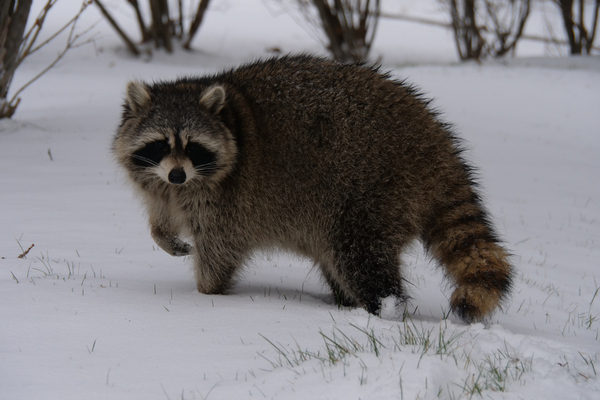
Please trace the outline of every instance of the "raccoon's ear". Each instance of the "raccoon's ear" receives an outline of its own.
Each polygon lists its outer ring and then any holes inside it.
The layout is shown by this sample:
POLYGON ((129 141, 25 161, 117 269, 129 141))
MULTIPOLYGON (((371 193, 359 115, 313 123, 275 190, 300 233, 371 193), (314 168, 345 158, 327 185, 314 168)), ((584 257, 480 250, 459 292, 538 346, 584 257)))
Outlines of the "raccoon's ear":
POLYGON ((226 94, 224 88, 221 86, 214 86, 205 90, 199 103, 203 107, 215 115, 219 113, 223 107, 225 103, 226 94))
POLYGON ((127 94, 127 103, 131 108, 133 113, 136 114, 145 107, 151 103, 151 99, 148 87, 146 84, 138 81, 132 81, 128 83, 126 92, 127 94))

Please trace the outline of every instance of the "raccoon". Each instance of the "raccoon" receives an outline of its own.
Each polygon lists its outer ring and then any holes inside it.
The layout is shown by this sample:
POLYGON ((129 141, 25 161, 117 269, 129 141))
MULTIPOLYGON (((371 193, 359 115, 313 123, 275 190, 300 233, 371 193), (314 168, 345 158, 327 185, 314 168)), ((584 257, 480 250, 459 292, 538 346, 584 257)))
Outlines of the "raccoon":
POLYGON ((261 60, 216 75, 149 84, 137 81, 127 84, 121 124, 113 140, 113 152, 119 165, 124 168, 147 208, 152 237, 160 247, 173 256, 192 255, 198 291, 208 294, 226 293, 249 255, 256 250, 285 249, 309 258, 318 266, 339 305, 364 307, 369 313, 380 315, 383 299, 395 299, 397 305, 406 300, 399 254, 415 239, 420 239, 430 254, 441 264, 454 288, 450 301, 451 310, 467 323, 479 321, 492 314, 509 295, 513 274, 508 253, 501 245, 479 195, 473 168, 464 161, 460 141, 413 87, 365 64, 343 64, 312 56, 302 55, 261 60))

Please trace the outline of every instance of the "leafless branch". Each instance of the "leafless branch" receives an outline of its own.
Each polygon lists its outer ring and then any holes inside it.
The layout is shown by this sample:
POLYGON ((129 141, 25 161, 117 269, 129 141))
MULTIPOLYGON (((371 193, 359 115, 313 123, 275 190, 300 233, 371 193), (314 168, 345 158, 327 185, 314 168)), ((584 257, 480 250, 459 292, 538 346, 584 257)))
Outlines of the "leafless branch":
MULTIPOLYGON (((137 0, 127 0, 131 5, 134 9, 140 30, 141 31, 142 43, 146 43, 150 39, 150 35, 147 28, 141 13, 138 2, 137 0)), ((115 27, 115 25, 112 26, 115 27)))
MULTIPOLYGON (((296 9, 303 17, 312 34, 316 32, 319 39, 327 48, 335 58, 341 61, 363 61, 367 59, 377 28, 381 0, 295 0, 296 9)), ((283 9, 292 14, 287 9, 285 0, 280 0, 283 9)))
POLYGON ((522 37, 525 24, 528 18, 530 9, 530 0, 442 0, 449 12, 451 19, 458 53, 462 60, 474 59, 479 60, 488 56, 500 57, 514 50, 518 41, 522 37))
MULTIPOLYGON (((394 14, 383 12, 379 13, 381 18, 391 19, 410 22, 435 26, 447 29, 452 29, 452 24, 447 22, 434 19, 398 14, 394 14)), ((569 42, 560 39, 556 37, 552 30, 553 26, 550 22, 547 22, 547 28, 549 32, 549 36, 538 35, 522 33, 521 36, 521 40, 525 40, 548 43, 563 46, 568 46, 569 42)), ((597 24, 596 19, 594 19, 592 26, 596 28, 597 24)), ((592 49, 596 50, 600 50, 599 46, 593 46, 592 49)), ((483 30, 485 26, 479 25, 478 29, 483 30)), ((593 13, 597 13, 595 9, 593 13)), ((594 32, 593 27, 592 32, 594 32)), ((592 36, 591 32, 590 36, 592 36)))
POLYGON ((190 49, 191 42, 199 27, 203 19, 207 8, 209 4, 210 0, 200 0, 197 11, 196 12, 188 34, 187 39, 183 46, 184 49, 190 49))
POLYGON ((79 33, 75 33, 78 20, 87 7, 91 4, 91 0, 85 0, 76 15, 72 18, 56 32, 37 46, 33 47, 41 29, 46 16, 51 7, 55 4, 57 0, 49 0, 33 26, 38 26, 37 30, 33 27, 25 36, 29 39, 24 45, 24 49, 20 53, 17 61, 19 65, 25 58, 41 48, 57 37, 58 34, 70 28, 68 37, 64 48, 50 64, 43 69, 36 75, 17 90, 13 95, 11 99, 0 105, 0 117, 11 117, 20 102, 20 95, 23 91, 57 64, 69 50, 87 43, 94 39, 91 38, 81 43, 80 39, 88 34, 95 25, 91 26, 79 33))
MULTIPOLYGON (((133 41, 129 38, 112 17, 102 3, 98 0, 93 0, 107 20, 113 27, 126 44, 128 49, 135 55, 139 55, 140 53, 133 41)), ((145 26, 143 25, 143 21, 139 15, 140 28, 142 29, 142 34, 144 35, 145 26)), ((136 4, 134 6, 139 14, 139 10, 137 7, 137 1, 133 0, 135 1, 129 3, 136 4)))

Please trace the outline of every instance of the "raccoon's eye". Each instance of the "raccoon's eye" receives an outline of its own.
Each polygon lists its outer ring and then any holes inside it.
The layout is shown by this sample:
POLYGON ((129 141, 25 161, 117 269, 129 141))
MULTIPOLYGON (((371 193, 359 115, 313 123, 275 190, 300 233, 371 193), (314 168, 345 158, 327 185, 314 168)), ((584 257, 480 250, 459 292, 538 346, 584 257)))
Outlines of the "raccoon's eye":
POLYGON ((199 151, 200 149, 200 145, 196 143, 190 142, 189 142, 186 147, 186 152, 190 153, 194 153, 199 151))
POLYGON ((205 147, 200 144, 192 142, 189 142, 186 147, 185 151, 187 155, 198 172, 204 175, 208 175, 212 173, 213 169, 209 167, 214 163, 216 159, 216 155, 205 147))
POLYGON ((132 160, 134 164, 140 167, 149 167, 158 165, 164 157, 169 153, 170 149, 169 144, 165 141, 157 141, 148 144, 144 147, 136 151, 132 156, 132 160))
POLYGON ((168 145, 165 141, 155 141, 154 144, 155 148, 160 151, 167 151, 169 146, 168 145))

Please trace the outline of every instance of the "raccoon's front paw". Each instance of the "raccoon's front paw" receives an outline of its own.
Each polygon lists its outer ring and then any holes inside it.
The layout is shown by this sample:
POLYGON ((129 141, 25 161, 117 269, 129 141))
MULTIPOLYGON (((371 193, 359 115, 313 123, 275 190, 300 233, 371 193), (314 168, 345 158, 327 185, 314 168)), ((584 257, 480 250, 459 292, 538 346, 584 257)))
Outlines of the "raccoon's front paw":
POLYGON ((173 245, 173 251, 170 255, 177 256, 185 256, 189 254, 191 250, 192 246, 187 243, 184 242, 179 239, 175 239, 175 243, 173 245))
POLYGON ((161 236, 154 233, 153 232, 152 236, 155 241, 157 245, 169 254, 173 256, 184 256, 189 254, 191 250, 192 246, 176 237, 177 236, 167 237, 161 236))

